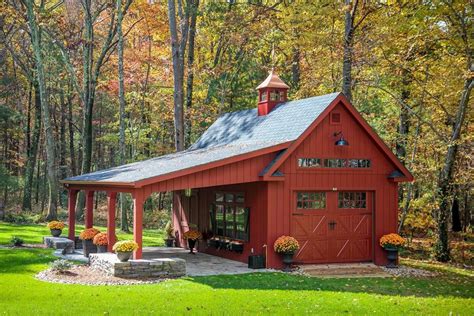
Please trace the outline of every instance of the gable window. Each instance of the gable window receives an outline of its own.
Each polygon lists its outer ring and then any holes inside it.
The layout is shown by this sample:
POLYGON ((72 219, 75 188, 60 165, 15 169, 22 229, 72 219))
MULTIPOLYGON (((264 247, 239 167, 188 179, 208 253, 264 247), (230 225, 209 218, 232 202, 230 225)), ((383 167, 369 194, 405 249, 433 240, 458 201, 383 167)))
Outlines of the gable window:
POLYGON ((270 100, 273 101, 277 101, 281 99, 280 96, 280 91, 274 90, 272 90, 270 94, 270 100))
POLYGON ((307 168, 371 168, 371 159, 350 159, 332 158, 328 159, 314 158, 298 158, 298 167, 307 168))
POLYGON ((260 101, 266 101, 267 97, 267 92, 265 91, 261 93, 260 96, 260 101))
POLYGON ((366 208, 367 203, 366 202, 366 192, 339 192, 338 195, 338 207, 344 209, 361 209, 366 208))
POLYGON ((326 193, 324 192, 298 192, 297 195, 297 209, 324 209, 326 206, 326 193))
POLYGON ((211 209, 210 218, 211 229, 215 236, 219 236, 246 241, 249 241, 249 208, 244 207, 245 197, 243 193, 225 192, 219 192, 215 194, 214 202, 211 209))
POLYGON ((302 158, 298 159, 298 166, 300 167, 304 167, 308 168, 313 167, 321 167, 321 159, 319 158, 302 158))

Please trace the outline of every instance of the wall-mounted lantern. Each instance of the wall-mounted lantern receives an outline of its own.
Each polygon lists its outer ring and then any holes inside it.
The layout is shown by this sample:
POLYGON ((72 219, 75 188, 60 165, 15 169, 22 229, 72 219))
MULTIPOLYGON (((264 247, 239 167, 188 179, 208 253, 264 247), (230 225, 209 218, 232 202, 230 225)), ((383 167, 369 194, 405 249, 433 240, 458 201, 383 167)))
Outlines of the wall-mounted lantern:
POLYGON ((335 132, 334 135, 335 137, 340 136, 340 137, 335 143, 336 146, 348 146, 349 144, 350 143, 346 140, 344 138, 342 131, 338 131, 340 132, 335 132))

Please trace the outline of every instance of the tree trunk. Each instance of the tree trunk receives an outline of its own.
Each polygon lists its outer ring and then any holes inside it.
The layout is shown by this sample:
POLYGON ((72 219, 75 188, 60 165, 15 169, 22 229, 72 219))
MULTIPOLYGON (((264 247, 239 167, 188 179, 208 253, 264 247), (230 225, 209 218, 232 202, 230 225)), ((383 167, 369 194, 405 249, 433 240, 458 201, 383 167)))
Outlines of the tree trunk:
POLYGON ((38 145, 40 141, 41 123, 41 102, 40 98, 39 87, 35 81, 34 85, 34 91, 35 113, 33 130, 32 135, 32 140, 31 145, 28 151, 28 155, 27 159, 25 175, 25 182, 23 194, 23 199, 22 206, 24 210, 32 211, 31 201, 33 186, 33 180, 36 163, 37 159, 38 145))
POLYGON ((77 174, 78 172, 76 165, 75 151, 74 142, 74 126, 73 119, 72 102, 70 94, 67 99, 68 105, 68 117, 67 115, 68 121, 69 143, 69 153, 71 161, 71 167, 70 165, 71 175, 73 176, 77 174))
POLYGON ((189 11, 189 4, 186 8, 186 14, 185 18, 180 12, 181 22, 180 20, 181 28, 181 41, 178 36, 176 17, 176 9, 175 0, 168 0, 168 11, 172 58, 173 64, 174 88, 174 116, 175 138, 175 145, 176 151, 183 151, 185 146, 184 141, 184 113, 183 109, 184 97, 184 89, 183 85, 184 77, 184 57, 187 38, 187 34, 189 25, 188 21, 189 11))
POLYGON ((53 132, 50 119, 50 113, 45 80, 43 60, 41 49, 40 32, 36 23, 36 17, 34 11, 34 0, 26 0, 27 14, 31 36, 33 53, 35 58, 36 70, 41 102, 43 123, 46 141, 47 167, 47 173, 49 185, 49 200, 47 220, 57 219, 57 205, 58 187, 55 162, 55 144, 53 132))
MULTIPOLYGON (((117 27, 118 45, 117 49, 118 55, 118 59, 119 103, 119 118, 120 122, 119 133, 119 137, 120 165, 123 165, 125 162, 125 114, 126 102, 125 98, 124 75, 123 53, 124 47, 124 42, 122 29, 123 19, 122 0, 117 0, 116 6, 117 8, 117 27)), ((129 231, 127 215, 127 211, 124 205, 124 198, 123 193, 120 193, 120 206, 121 218, 120 222, 121 226, 121 230, 127 232, 129 231)))
POLYGON ((186 108, 188 111, 188 116, 186 128, 187 130, 187 135, 186 140, 187 144, 191 144, 192 126, 192 119, 190 116, 190 110, 192 106, 193 92, 194 68, 194 49, 196 30, 197 15, 199 6, 199 0, 195 0, 190 2, 190 20, 188 46, 188 51, 187 68, 188 72, 186 88, 186 108))
MULTIPOLYGON (((465 80, 464 88, 462 94, 458 107, 457 113, 450 140, 444 161, 444 165, 440 173, 437 188, 437 196, 439 208, 437 213, 438 233, 437 240, 435 246, 435 256, 438 261, 445 262, 450 261, 450 253, 448 235, 448 221, 450 210, 449 204, 450 198, 453 173, 454 166, 456 159, 458 147, 457 143, 460 138, 462 128, 468 108, 470 96, 474 83, 474 78, 471 77, 465 80)), ((474 71, 474 65, 470 65, 471 71, 474 71)))
POLYGON ((352 101, 352 68, 353 46, 353 21, 354 19, 353 12, 355 12, 355 8, 351 9, 352 5, 356 7, 357 5, 357 1, 355 4, 351 4, 352 0, 345 0, 346 9, 345 14, 345 25, 343 49, 343 54, 342 87, 342 91, 349 101, 352 101))

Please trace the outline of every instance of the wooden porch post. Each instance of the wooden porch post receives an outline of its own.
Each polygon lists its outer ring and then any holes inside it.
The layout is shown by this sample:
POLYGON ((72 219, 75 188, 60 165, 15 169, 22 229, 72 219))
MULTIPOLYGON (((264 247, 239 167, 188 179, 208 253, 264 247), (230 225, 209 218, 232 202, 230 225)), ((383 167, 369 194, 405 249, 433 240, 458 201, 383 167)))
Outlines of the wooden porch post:
POLYGON ((94 191, 90 190, 86 190, 86 204, 85 223, 85 228, 92 228, 93 226, 93 205, 94 191))
POLYGON ((115 192, 107 192, 107 204, 108 208, 107 223, 107 228, 108 248, 108 252, 112 252, 112 248, 116 241, 115 238, 115 221, 116 201, 116 197, 117 193, 115 192))
POLYGON ((133 230, 134 240, 139 246, 138 250, 134 252, 134 259, 142 259, 142 245, 143 211, 143 193, 140 189, 133 192, 134 215, 133 224, 133 230))
POLYGON ((78 190, 74 189, 68 189, 68 224, 69 228, 68 233, 68 238, 73 241, 75 240, 75 212, 76 202, 78 190))

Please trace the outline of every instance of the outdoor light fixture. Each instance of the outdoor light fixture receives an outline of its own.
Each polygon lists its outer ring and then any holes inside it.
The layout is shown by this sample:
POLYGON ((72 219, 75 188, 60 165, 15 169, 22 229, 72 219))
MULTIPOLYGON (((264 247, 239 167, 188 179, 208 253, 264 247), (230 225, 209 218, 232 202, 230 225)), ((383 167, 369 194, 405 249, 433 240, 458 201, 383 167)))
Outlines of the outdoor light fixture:
POLYGON ((185 192, 185 196, 187 197, 191 197, 192 195, 192 189, 189 188, 184 190, 185 192))
POLYGON ((344 138, 342 131, 338 131, 340 132, 335 132, 334 135, 336 137, 340 135, 340 138, 335 143, 336 146, 348 146, 349 144, 350 143, 346 140, 344 138))

